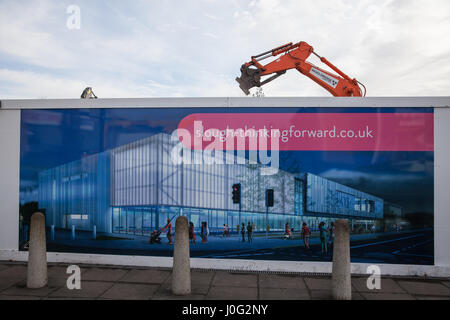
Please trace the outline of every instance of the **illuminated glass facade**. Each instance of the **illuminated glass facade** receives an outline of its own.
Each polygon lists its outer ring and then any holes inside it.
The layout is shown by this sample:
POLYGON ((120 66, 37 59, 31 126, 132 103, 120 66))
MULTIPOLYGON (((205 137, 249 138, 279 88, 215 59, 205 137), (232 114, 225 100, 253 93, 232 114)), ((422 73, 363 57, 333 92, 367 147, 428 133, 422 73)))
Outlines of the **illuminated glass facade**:
POLYGON ((352 218, 372 220, 371 219, 383 219, 383 200, 379 198, 363 192, 312 174, 306 173, 307 189, 307 202, 306 210, 311 213, 325 214, 328 216, 336 216, 340 215, 352 218))
POLYGON ((99 232, 146 235, 159 226, 164 226, 168 218, 184 215, 198 228, 202 221, 207 221, 211 232, 221 232, 224 224, 228 224, 231 231, 236 231, 236 224, 252 222, 256 231, 265 231, 267 222, 272 230, 283 230, 286 221, 298 231, 304 221, 313 227, 321 221, 343 217, 354 219, 371 220, 382 218, 383 200, 376 197, 311 174, 294 174, 282 171, 272 175, 262 175, 263 165, 249 164, 246 160, 238 165, 238 158, 233 156, 234 164, 211 164, 211 157, 198 152, 189 153, 189 163, 177 164, 172 163, 174 147, 179 143, 169 135, 162 133, 41 172, 39 179, 39 206, 47 210, 47 224, 62 228, 69 228, 73 225, 82 230, 91 230, 95 224, 99 232), (241 183, 242 189, 241 211, 238 204, 233 204, 231 194, 234 183, 241 183), (266 189, 274 189, 274 206, 269 208, 266 216, 265 197, 266 189))
POLYGON ((40 208, 45 208, 46 212, 46 225, 54 225, 58 228, 70 228, 73 224, 78 229, 91 230, 94 224, 101 230, 107 230, 111 228, 110 209, 110 157, 108 152, 92 155, 79 160, 40 172, 39 177, 39 187, 38 196, 40 208))

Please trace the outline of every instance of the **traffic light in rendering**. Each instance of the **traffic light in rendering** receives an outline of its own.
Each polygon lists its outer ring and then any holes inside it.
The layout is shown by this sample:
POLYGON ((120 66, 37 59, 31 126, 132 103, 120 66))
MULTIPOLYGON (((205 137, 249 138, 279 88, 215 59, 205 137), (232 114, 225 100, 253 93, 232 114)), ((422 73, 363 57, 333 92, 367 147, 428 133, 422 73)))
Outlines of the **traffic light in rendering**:
POLYGON ((234 184, 232 187, 232 197, 233 203, 240 203, 241 201, 241 184, 234 184))
POLYGON ((274 205, 274 189, 267 189, 266 192, 266 207, 273 207, 274 205))

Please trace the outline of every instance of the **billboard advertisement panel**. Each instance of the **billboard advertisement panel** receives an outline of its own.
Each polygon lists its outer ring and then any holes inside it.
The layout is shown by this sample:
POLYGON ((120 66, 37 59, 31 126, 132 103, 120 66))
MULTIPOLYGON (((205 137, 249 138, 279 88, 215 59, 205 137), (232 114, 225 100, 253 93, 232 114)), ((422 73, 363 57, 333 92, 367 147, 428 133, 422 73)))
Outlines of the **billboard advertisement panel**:
POLYGON ((334 235, 334 222, 341 218, 348 219, 351 229, 351 261, 355 262, 432 265, 434 261, 434 190, 433 108, 200 108, 21 109, 20 194, 20 249, 27 248, 30 215, 37 210, 44 212, 46 217, 48 251, 157 256, 172 256, 175 221, 179 215, 187 216, 190 226, 191 257, 293 261, 331 261, 334 235))

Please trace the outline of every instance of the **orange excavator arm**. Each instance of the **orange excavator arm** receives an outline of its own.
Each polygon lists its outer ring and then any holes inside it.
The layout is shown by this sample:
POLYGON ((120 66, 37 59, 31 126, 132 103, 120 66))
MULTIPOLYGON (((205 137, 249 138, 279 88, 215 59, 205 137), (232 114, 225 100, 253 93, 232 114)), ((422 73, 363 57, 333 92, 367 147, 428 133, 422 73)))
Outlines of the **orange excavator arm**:
POLYGON ((321 57, 314 52, 313 47, 305 42, 299 42, 295 44, 289 43, 255 56, 251 56, 251 61, 246 63, 241 66, 241 77, 237 77, 236 80, 246 95, 250 94, 249 89, 255 87, 259 87, 277 78, 290 69, 295 69, 311 79, 331 93, 334 96, 354 96, 358 97, 365 96, 365 87, 355 79, 349 77, 323 57, 321 57), (337 75, 322 69, 306 61, 311 54, 316 55, 325 64, 338 74, 337 75), (272 56, 277 58, 265 65, 259 62, 272 56), (268 78, 261 82, 261 76, 272 75, 268 78), (364 87, 364 95, 361 89, 358 84, 364 87))

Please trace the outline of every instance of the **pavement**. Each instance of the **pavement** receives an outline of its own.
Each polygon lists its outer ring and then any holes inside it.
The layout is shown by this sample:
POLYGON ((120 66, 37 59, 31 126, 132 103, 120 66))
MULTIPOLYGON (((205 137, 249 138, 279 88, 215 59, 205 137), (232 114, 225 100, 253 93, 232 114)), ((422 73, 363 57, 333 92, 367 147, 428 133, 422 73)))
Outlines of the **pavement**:
MULTIPOLYGON (((81 271, 81 290, 68 290, 66 284, 68 276, 66 272, 68 264, 48 264, 48 285, 40 289, 26 289, 26 279, 27 267, 25 263, 20 263, 0 261, 0 300, 102 300, 107 299, 120 300, 124 299, 137 300, 320 300, 331 299, 331 277, 326 275, 290 274, 231 272, 214 270, 191 270, 192 294, 187 296, 175 296, 171 294, 171 270, 162 268, 120 267, 88 265, 80 265, 81 271)), ((367 277, 352 276, 352 299, 360 300, 450 300, 450 278, 442 279, 392 277, 381 277, 381 289, 369 290, 366 285, 367 277)))

